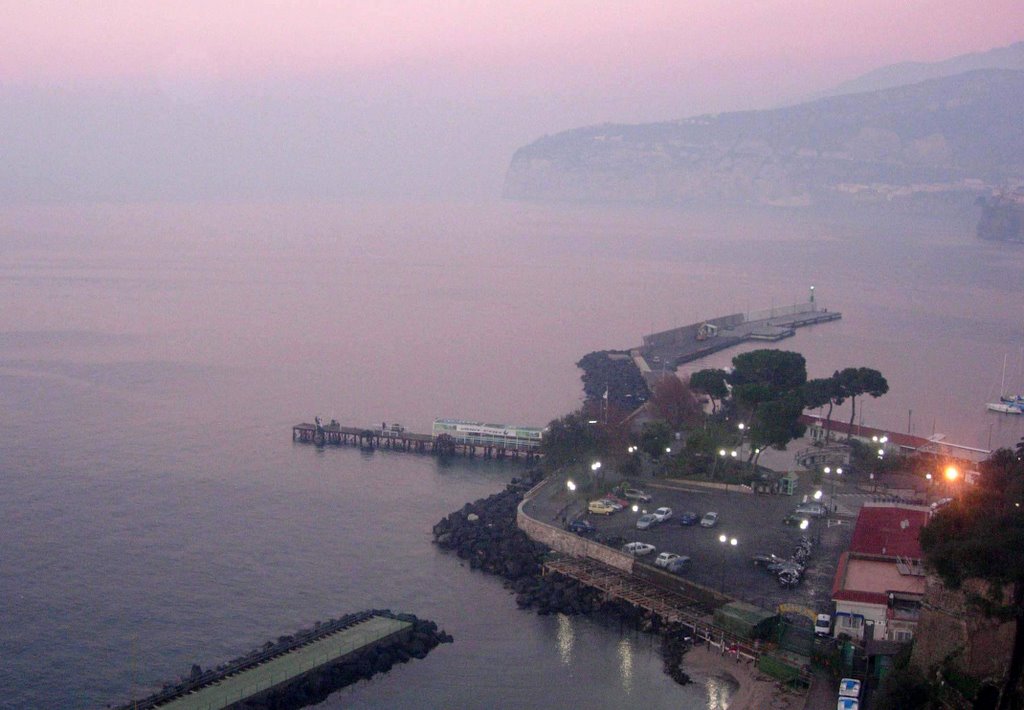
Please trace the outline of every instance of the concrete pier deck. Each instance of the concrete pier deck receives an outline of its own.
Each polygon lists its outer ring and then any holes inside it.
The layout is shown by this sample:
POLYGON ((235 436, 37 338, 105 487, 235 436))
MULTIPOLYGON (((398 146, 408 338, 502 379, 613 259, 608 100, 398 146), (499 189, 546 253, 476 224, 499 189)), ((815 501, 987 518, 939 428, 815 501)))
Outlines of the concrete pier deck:
POLYGON ((412 627, 411 622, 375 615, 358 623, 307 643, 257 665, 238 671, 172 700, 148 707, 178 710, 221 710, 261 694, 279 685, 290 681, 326 664, 342 660, 349 655, 381 642, 412 627))
MULTIPOLYGON (((659 372, 663 366, 673 368, 750 340, 777 341, 794 335, 797 328, 840 319, 842 313, 826 310, 812 300, 805 303, 753 312, 732 314, 645 336, 641 347, 633 351, 647 366, 648 371, 659 372)), ((642 373, 646 369, 640 365, 642 373)))

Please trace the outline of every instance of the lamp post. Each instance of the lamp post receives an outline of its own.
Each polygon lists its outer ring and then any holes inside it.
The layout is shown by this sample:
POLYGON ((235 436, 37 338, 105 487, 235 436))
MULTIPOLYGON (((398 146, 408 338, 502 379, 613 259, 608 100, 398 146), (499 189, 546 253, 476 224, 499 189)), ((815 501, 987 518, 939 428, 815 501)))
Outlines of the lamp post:
POLYGON ((951 493, 955 494, 958 491, 954 488, 959 478, 960 474, 958 469, 952 465, 948 465, 944 471, 944 476, 950 489, 951 493))
POLYGON ((719 461, 724 459, 727 453, 725 449, 720 449, 718 452, 718 456, 715 460, 712 472, 712 479, 715 480, 717 479, 717 470, 719 465, 719 461))
MULTIPOLYGON (((836 509, 835 497, 836 479, 842 475, 842 468, 838 466, 835 470, 835 476, 832 476, 830 498, 831 512, 834 513, 836 509)), ((833 472, 829 466, 825 466, 823 470, 826 475, 829 475, 833 472)))
MULTIPOLYGON (((730 537, 723 533, 718 538, 720 543, 735 548, 738 544, 738 540, 734 537, 730 537)), ((724 593, 724 582, 726 563, 725 553, 723 553, 722 558, 721 567, 720 592, 724 593)))

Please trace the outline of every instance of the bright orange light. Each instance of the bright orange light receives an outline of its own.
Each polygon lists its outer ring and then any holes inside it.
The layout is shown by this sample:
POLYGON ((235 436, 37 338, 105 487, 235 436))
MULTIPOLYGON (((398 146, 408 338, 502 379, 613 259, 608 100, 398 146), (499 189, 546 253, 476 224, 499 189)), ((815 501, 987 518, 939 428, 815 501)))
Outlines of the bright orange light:
POLYGON ((959 476, 959 472, 957 468, 953 466, 948 466, 945 470, 944 474, 947 480, 952 482, 956 480, 959 476))

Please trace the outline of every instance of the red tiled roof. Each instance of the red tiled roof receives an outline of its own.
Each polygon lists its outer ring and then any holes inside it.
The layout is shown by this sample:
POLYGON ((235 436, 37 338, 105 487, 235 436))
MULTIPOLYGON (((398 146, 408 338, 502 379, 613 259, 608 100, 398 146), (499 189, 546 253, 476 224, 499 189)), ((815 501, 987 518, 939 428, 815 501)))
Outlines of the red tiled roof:
POLYGON ((835 601, 844 601, 882 605, 888 605, 888 598, 886 593, 852 590, 840 590, 833 593, 832 598, 835 601))
MULTIPOLYGON (((916 450, 932 442, 927 438, 855 424, 851 427, 849 422, 839 421, 834 419, 829 422, 829 430, 844 435, 851 432, 853 436, 868 439, 874 436, 881 437, 885 435, 890 443, 903 448, 916 450)), ((809 426, 818 424, 824 427, 826 423, 824 419, 817 416, 803 414, 800 418, 801 423, 809 426)))
POLYGON ((869 504, 862 507, 858 516, 849 550, 856 553, 892 557, 898 556, 920 560, 922 554, 919 538, 920 529, 928 522, 928 509, 906 506, 874 506, 869 504))

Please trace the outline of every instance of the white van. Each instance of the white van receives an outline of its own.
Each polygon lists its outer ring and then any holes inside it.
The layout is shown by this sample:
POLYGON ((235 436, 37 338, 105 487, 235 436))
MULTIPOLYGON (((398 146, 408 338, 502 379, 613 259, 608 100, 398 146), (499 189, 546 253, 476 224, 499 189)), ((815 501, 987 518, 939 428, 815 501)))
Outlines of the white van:
POLYGON ((795 512, 798 515, 806 515, 814 517, 822 517, 827 515, 827 510, 824 505, 814 502, 810 502, 806 503, 801 503, 796 507, 795 512))

